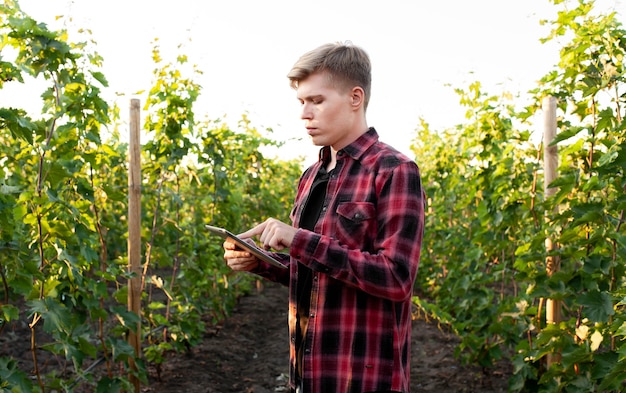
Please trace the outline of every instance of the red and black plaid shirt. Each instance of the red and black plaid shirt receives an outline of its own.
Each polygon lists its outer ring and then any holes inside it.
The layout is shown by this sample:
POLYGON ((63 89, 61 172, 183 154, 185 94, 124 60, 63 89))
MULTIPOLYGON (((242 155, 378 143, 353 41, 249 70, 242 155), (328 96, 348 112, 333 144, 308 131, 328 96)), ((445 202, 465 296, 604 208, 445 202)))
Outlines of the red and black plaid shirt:
MULTIPOLYGON (((338 152, 335 170, 331 174, 321 212, 314 231, 298 230, 288 254, 274 254, 289 265, 290 269, 281 269, 262 263, 255 273, 290 287, 289 309, 290 359, 290 382, 295 383, 297 297, 298 261, 313 271, 308 327, 304 338, 303 385, 305 393, 357 393, 381 391, 410 392, 411 295, 418 268, 423 233, 425 200, 418 167, 412 160, 380 141, 376 131, 371 128, 351 144, 338 152)), ((297 195, 291 217, 298 224, 312 184, 319 169, 327 162, 328 148, 323 148, 318 162, 305 171, 299 182, 297 195)))

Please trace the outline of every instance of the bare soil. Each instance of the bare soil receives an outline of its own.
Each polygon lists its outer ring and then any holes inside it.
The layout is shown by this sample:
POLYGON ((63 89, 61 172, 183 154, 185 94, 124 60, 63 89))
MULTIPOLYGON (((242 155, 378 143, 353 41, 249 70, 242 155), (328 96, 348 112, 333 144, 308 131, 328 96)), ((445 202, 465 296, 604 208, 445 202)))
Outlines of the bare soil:
MULTIPOLYGON (((209 325, 200 344, 190 348, 186 353, 171 353, 159 369, 149 365, 149 383, 140 388, 143 393, 261 393, 288 392, 286 386, 288 369, 287 288, 264 281, 256 292, 241 298, 230 316, 218 325, 209 325)), ((507 382, 511 372, 508 363, 504 361, 495 368, 485 370, 479 367, 464 366, 453 356, 458 338, 422 318, 416 318, 413 322, 411 392, 470 392, 493 393, 507 391, 507 382)), ((33 369, 33 361, 30 349, 30 331, 25 321, 20 321, 5 328, 0 336, 0 356, 7 356, 17 360, 22 370, 33 369)), ((58 375, 72 377, 70 364, 64 363, 44 351, 39 351, 38 361, 46 372, 55 369, 58 375)), ((76 393, 93 393, 85 384, 79 384, 72 390, 76 393)))
MULTIPOLYGON (((241 299, 232 314, 221 324, 208 329, 202 343, 190 349, 188 353, 175 355, 166 361, 159 373, 151 368, 149 386, 143 387, 142 392, 169 393, 226 393, 230 392, 245 393, 256 393, 285 392, 288 369, 287 289, 272 283, 265 283, 262 289, 241 299)), ((435 325, 419 318, 413 321, 411 392, 478 392, 485 393, 506 392, 511 368, 504 362, 494 369, 484 370, 480 367, 464 366, 452 356, 459 339, 435 325)))

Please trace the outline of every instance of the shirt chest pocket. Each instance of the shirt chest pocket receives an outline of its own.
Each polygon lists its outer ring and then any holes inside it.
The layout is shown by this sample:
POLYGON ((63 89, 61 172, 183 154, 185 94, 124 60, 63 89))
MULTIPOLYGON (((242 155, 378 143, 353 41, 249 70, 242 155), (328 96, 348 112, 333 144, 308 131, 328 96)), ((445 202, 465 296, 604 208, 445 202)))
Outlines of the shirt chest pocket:
POLYGON ((338 220, 336 230, 336 238, 351 248, 359 248, 363 249, 364 244, 371 245, 372 241, 371 237, 375 230, 373 227, 376 223, 376 209, 374 204, 370 202, 346 202, 338 205, 336 212, 338 216, 338 220))

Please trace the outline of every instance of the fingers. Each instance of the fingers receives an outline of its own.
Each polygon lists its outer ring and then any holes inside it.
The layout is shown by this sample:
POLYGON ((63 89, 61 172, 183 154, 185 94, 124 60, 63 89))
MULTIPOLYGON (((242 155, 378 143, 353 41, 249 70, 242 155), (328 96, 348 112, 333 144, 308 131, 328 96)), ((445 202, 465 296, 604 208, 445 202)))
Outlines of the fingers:
POLYGON ((227 240, 223 242, 224 254, 224 260, 237 259, 254 259, 255 257, 250 253, 241 249, 232 241, 227 240))
POLYGON ((271 219, 265 222, 265 227, 259 238, 260 243, 262 244, 264 249, 268 250, 272 248, 278 250, 284 248, 280 240, 279 226, 280 222, 276 220, 270 221, 271 219))
POLYGON ((224 255, 224 259, 229 267, 233 270, 238 271, 248 271, 252 270, 258 266, 258 260, 252 255, 249 252, 238 249, 235 244, 229 241, 225 241, 223 245, 225 250, 224 255))
POLYGON ((266 227, 269 220, 272 220, 270 219, 269 219, 264 222, 250 229, 249 230, 238 235, 239 238, 244 239, 251 238, 255 236, 262 235, 266 227))
POLYGON ((271 218, 265 221, 263 230, 259 239, 264 248, 268 249, 272 248, 276 250, 279 250, 290 247, 297 229, 289 225, 275 219, 271 218))
MULTIPOLYGON (((223 242, 223 247, 225 252, 224 255, 224 259, 233 258, 244 258, 253 257, 253 255, 240 246, 242 245, 232 241, 229 239, 223 242)), ((248 243, 255 247, 255 242, 251 239, 244 239, 246 243, 248 243)))
POLYGON ((264 249, 268 250, 272 248, 277 250, 285 248, 285 247, 280 240, 280 227, 286 225, 276 219, 271 218, 245 232, 239 235, 240 238, 245 239, 257 236, 259 237, 259 241, 264 249))
POLYGON ((252 257, 248 257, 246 258, 230 258, 226 260, 227 264, 232 270, 237 271, 250 271, 256 268, 259 262, 256 258, 252 257))

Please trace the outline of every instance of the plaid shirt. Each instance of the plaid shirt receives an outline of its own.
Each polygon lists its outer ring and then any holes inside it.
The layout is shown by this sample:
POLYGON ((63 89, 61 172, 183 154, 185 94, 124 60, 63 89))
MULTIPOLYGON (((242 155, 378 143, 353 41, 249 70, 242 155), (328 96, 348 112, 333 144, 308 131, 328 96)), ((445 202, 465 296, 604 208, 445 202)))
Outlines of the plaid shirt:
MULTIPOLYGON (((296 331, 298 262, 313 270, 308 329, 306 333, 303 366, 303 392, 308 393, 357 393, 381 391, 410 392, 411 295, 418 268, 424 223, 424 196, 418 167, 415 163, 389 146, 379 141, 377 132, 371 127, 364 135, 337 153, 337 164, 330 178, 321 214, 314 231, 298 230, 287 255, 278 253, 273 255, 290 265, 290 269, 281 269, 262 263, 254 273, 289 286, 290 382, 294 388, 296 352, 295 343, 296 331)), ((298 184, 298 190, 291 216, 293 223, 298 223, 317 172, 327 161, 329 148, 323 148, 318 162, 305 171, 298 184)))

